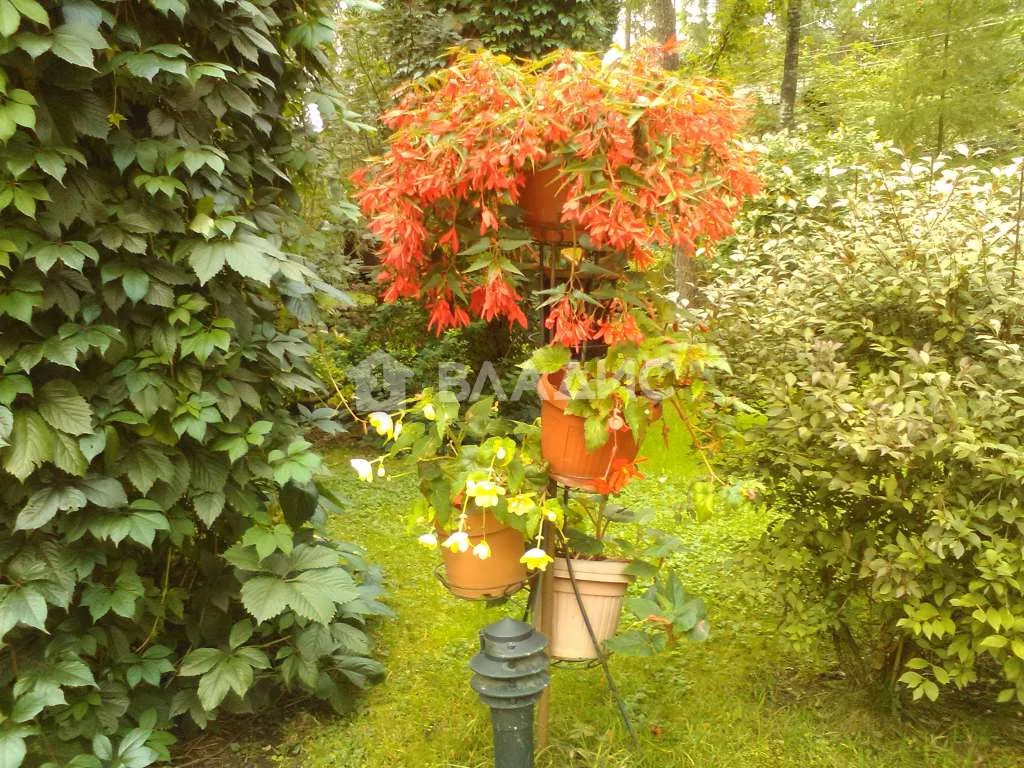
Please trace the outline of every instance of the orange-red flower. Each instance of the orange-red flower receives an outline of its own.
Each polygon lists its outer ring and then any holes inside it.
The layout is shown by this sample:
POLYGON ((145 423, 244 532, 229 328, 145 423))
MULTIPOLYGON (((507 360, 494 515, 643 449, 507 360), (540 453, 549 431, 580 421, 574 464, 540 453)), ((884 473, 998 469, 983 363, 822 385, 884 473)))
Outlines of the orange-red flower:
POLYGON ((553 332, 552 342, 571 348, 578 349, 585 342, 596 338, 596 327, 593 317, 584 310, 576 307, 569 296, 563 296, 554 306, 549 313, 544 326, 553 332))
POLYGON ((595 490, 599 493, 604 495, 618 493, 633 479, 643 479, 644 475, 640 472, 636 460, 615 459, 606 477, 595 482, 595 490))

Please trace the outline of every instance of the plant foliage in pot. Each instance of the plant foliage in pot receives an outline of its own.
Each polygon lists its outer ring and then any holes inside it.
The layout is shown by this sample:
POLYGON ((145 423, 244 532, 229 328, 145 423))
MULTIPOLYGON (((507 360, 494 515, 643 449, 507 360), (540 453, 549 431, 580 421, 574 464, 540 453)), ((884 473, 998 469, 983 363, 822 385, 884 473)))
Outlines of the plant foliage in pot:
POLYGON ((561 547, 552 567, 553 589, 550 647, 553 657, 569 660, 595 659, 602 650, 617 650, 637 655, 663 649, 687 631, 692 639, 701 640, 708 635, 703 603, 688 597, 672 571, 664 567, 668 559, 683 548, 678 537, 652 526, 653 513, 636 511, 619 506, 602 495, 576 494, 568 502, 564 511, 564 533, 561 547), (634 578, 652 579, 652 586, 641 596, 629 598, 627 602, 633 611, 653 600, 658 606, 657 615, 644 616, 622 636, 615 637, 629 585, 634 578), (693 621, 683 631, 676 631, 676 625, 683 626, 692 617, 693 621), (579 602, 591 623, 588 630, 579 602), (625 532, 618 536, 611 525, 625 532))
POLYGON ((547 477, 535 446, 540 437, 536 427, 499 417, 492 397, 482 398, 464 410, 452 392, 427 390, 408 401, 403 408, 392 414, 377 412, 369 415, 370 423, 385 441, 385 452, 373 460, 352 459, 352 465, 362 479, 371 482, 375 476, 386 477, 390 468, 403 467, 402 457, 414 458, 421 496, 411 515, 411 524, 430 528, 418 538, 426 546, 440 546, 445 574, 444 583, 454 595, 469 599, 498 599, 521 588, 527 579, 527 539, 538 535, 544 510, 532 501, 546 493, 547 477))
POLYGON ((619 492, 639 472, 636 463, 639 448, 652 424, 669 411, 688 432, 698 450, 710 437, 699 426, 705 413, 714 408, 714 372, 730 370, 724 355, 704 338, 704 325, 692 321, 681 306, 664 294, 656 282, 654 272, 632 272, 591 289, 571 275, 565 293, 547 298, 553 305, 546 322, 554 334, 550 344, 537 350, 525 366, 538 373, 542 423, 541 448, 553 478, 565 486, 607 494, 619 492), (604 354, 585 360, 574 359, 573 351, 592 338, 603 341, 604 354))

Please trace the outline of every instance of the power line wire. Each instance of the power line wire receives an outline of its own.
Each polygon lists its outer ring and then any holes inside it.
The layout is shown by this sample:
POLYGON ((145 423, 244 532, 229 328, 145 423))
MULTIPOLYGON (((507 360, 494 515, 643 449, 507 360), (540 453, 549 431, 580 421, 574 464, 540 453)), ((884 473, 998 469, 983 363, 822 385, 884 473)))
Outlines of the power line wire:
POLYGON ((889 47, 896 45, 901 45, 921 40, 950 35, 998 26, 1012 21, 1024 19, 1024 13, 1002 17, 993 17, 982 21, 974 25, 922 35, 883 39, 879 41, 866 41, 848 44, 833 50, 821 52, 812 52, 812 55, 830 55, 841 54, 853 51, 862 46, 869 46, 874 49, 889 47))

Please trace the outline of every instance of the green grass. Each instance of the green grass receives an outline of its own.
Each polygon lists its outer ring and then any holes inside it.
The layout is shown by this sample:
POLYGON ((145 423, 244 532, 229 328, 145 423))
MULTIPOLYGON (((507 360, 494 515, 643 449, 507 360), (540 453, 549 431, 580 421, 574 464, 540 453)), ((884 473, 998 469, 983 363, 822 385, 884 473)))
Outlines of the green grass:
MULTIPOLYGON (((832 673, 825 651, 820 658, 791 658, 775 641, 767 587, 737 565, 736 556, 746 551, 767 522, 764 513, 748 507, 722 513, 698 524, 687 513, 685 478, 695 458, 684 447, 648 441, 647 479, 633 485, 627 500, 655 506, 691 546, 681 565, 689 586, 708 597, 713 635, 704 645, 684 645, 656 659, 612 658, 612 668, 640 735, 640 748, 632 750, 599 670, 553 669, 549 747, 537 757, 538 768, 725 767, 947 768, 952 767, 1018 768, 1024 764, 1024 722, 1019 713, 994 713, 944 701, 915 711, 914 722, 896 719, 866 692, 853 690, 832 673)), ((377 633, 380 653, 389 670, 385 681, 362 696, 352 714, 342 717, 304 713, 287 724, 278 759, 283 765, 306 768, 350 767, 367 768, 474 768, 492 765, 489 718, 469 686, 468 660, 476 652, 478 629, 504 615, 522 616, 522 601, 491 609, 451 597, 432 576, 437 553, 418 546, 403 520, 415 492, 410 477, 369 485, 355 482, 347 460, 360 452, 342 448, 328 455, 340 487, 352 502, 350 512, 331 521, 333 534, 361 543, 386 572, 396 618, 381 624, 377 633)))

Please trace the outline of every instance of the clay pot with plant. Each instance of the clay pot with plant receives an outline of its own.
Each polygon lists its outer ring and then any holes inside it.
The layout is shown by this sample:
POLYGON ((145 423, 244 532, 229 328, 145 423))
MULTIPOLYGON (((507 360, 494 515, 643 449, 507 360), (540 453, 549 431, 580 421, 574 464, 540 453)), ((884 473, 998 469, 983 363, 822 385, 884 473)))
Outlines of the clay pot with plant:
POLYGON ((363 480, 385 482, 390 474, 416 471, 420 494, 410 514, 410 525, 426 530, 418 537, 423 545, 441 548, 442 581, 455 596, 471 599, 497 599, 508 595, 525 585, 528 576, 527 565, 535 561, 526 544, 538 535, 544 513, 535 503, 525 507, 522 500, 542 497, 546 493, 548 478, 536 445, 540 437, 536 427, 502 418, 497 412, 493 398, 484 398, 464 409, 452 393, 426 389, 392 414, 380 412, 369 414, 369 424, 384 440, 384 453, 372 459, 352 459, 352 466, 363 480))
MULTIPOLYGON (((647 639, 663 628, 661 623, 634 626, 620 638, 616 637, 627 592, 634 579, 650 579, 655 590, 663 581, 677 579, 666 567, 671 557, 682 550, 682 542, 677 537, 653 526, 653 512, 632 510, 611 502, 607 496, 578 494, 566 502, 563 513, 562 542, 552 567, 553 589, 550 648, 553 657, 569 660, 593 659, 609 649, 637 653, 659 641, 647 639)), ((699 614, 695 622, 705 619, 702 603, 676 604, 670 601, 660 607, 660 613, 667 614, 693 609, 699 614)), ((690 636, 700 640, 698 630, 690 636)))

